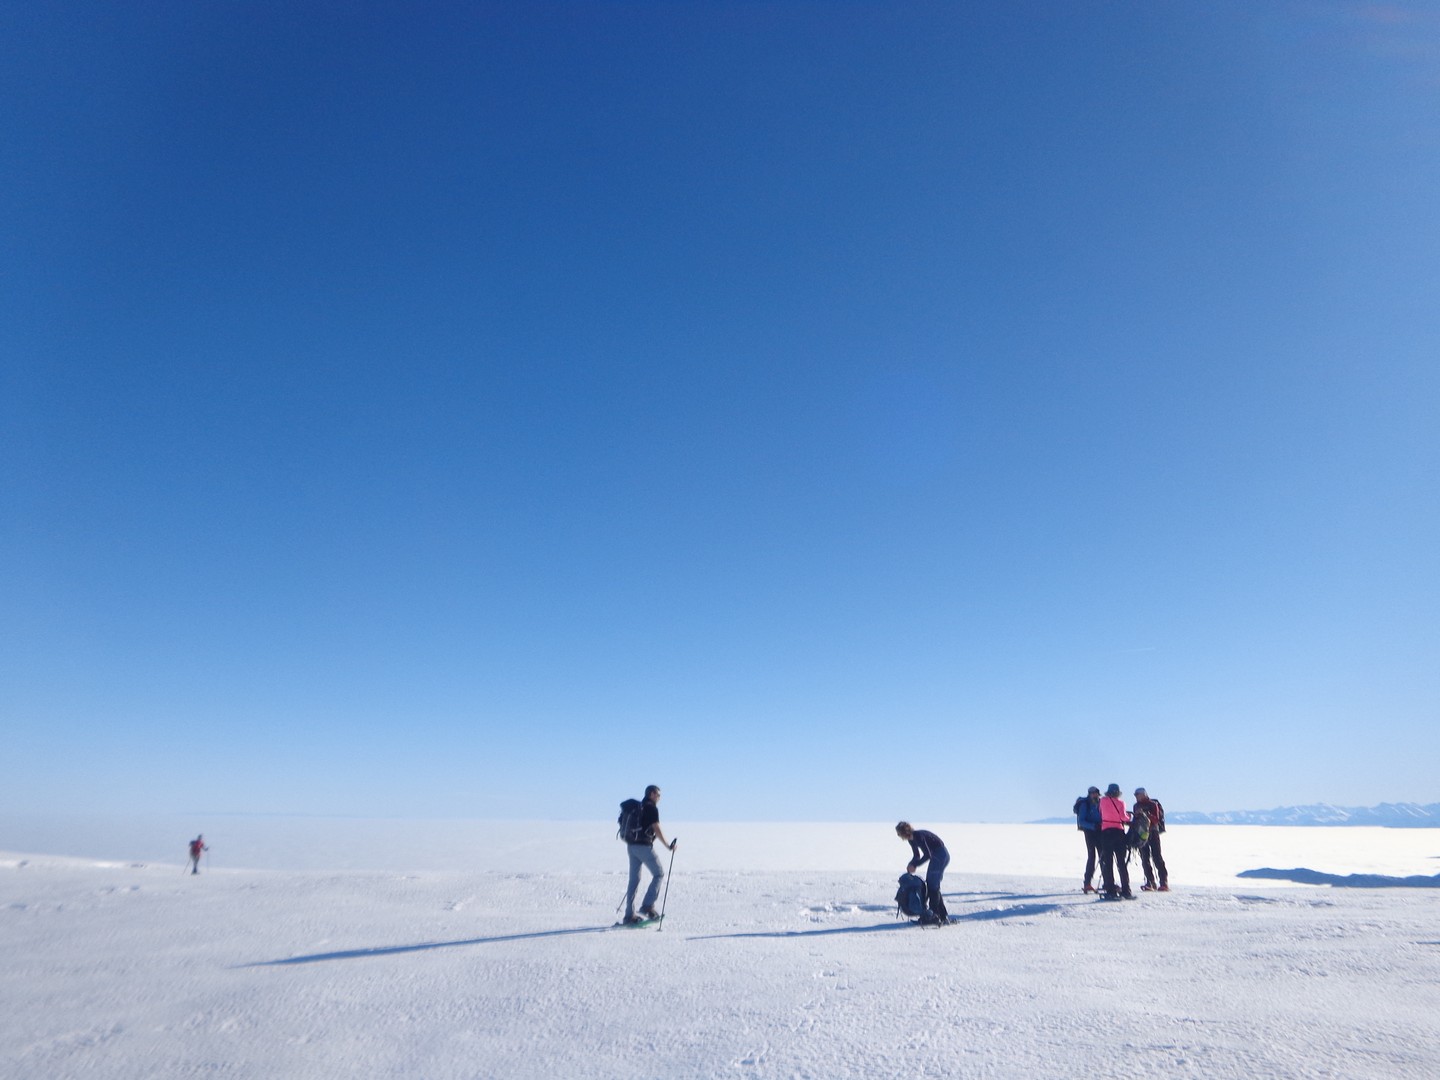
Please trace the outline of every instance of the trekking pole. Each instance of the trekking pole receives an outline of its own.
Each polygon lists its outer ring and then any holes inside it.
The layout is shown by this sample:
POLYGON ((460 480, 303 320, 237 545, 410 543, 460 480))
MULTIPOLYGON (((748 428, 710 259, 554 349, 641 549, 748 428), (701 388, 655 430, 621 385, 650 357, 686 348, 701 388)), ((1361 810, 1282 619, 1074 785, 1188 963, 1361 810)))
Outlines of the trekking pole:
POLYGON ((659 925, 657 928, 657 932, 663 931, 663 921, 666 905, 668 902, 668 892, 675 854, 675 847, 678 843, 678 837, 672 842, 671 849, 671 857, 666 876, 666 882, 662 904, 659 925))

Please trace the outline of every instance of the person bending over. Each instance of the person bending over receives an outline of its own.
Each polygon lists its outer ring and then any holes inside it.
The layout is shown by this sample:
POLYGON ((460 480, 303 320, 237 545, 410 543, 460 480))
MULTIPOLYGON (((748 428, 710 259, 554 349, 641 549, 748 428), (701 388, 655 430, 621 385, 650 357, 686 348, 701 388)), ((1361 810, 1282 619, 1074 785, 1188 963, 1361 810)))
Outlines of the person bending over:
POLYGON ((935 834, 927 830, 916 830, 908 822, 902 821, 896 825, 896 834, 911 845, 912 859, 907 868, 908 873, 914 874, 920 866, 928 864, 926 875, 927 905, 930 913, 940 925, 948 924, 948 914, 941 892, 942 879, 950 860, 948 850, 942 840, 935 834))

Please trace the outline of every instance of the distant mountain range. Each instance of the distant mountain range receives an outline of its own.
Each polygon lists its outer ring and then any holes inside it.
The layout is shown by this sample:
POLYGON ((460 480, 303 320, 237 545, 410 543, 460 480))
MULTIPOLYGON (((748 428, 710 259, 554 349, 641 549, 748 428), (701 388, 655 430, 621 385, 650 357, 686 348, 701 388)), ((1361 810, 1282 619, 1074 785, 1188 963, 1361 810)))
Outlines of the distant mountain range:
MULTIPOLYGON (((1168 824, 1216 825, 1343 826, 1377 826, 1397 828, 1440 827, 1440 802, 1424 805, 1412 803, 1384 803, 1371 807, 1339 807, 1322 803, 1254 811, 1232 811, 1211 813, 1166 810, 1166 820, 1168 824)), ((1045 819, 1045 823, 1070 823, 1073 817, 1045 819)))
POLYGON ((1283 807, 1259 811, 1236 811, 1213 813, 1191 812, 1166 812, 1166 822, 1177 824, 1230 824, 1308 826, 1378 826, 1399 828, 1440 827, 1440 802, 1424 805, 1412 803, 1384 803, 1371 807, 1339 807, 1323 803, 1308 805, 1283 807))

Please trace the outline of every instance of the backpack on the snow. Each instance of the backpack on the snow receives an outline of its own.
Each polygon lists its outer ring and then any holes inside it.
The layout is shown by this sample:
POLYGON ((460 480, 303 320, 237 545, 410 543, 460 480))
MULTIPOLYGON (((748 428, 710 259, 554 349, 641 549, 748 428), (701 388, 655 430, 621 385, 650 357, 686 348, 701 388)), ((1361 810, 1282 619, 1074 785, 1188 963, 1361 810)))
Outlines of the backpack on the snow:
POLYGON ((617 837, 628 843, 644 843, 651 839, 648 828, 642 824, 644 803, 640 800, 629 798, 620 803, 617 837))
POLYGON ((896 894, 897 914, 913 917, 922 917, 926 912, 926 885, 924 880, 916 875, 907 872, 899 877, 899 888, 896 894))

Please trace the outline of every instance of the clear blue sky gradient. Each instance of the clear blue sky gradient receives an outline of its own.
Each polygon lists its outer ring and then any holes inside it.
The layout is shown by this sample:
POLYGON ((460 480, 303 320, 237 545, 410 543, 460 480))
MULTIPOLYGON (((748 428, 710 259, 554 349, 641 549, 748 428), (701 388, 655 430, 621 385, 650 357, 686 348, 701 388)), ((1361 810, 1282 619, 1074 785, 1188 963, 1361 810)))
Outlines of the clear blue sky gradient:
POLYGON ((0 685, 5 772, 0 811, 173 811, 600 818, 649 781, 665 785, 669 818, 1021 820, 1063 813, 1088 783, 1145 784, 1175 810, 1440 799, 1440 8, 1420 3, 611 3, 299 4, 4 4, 1 49, 0 685))

